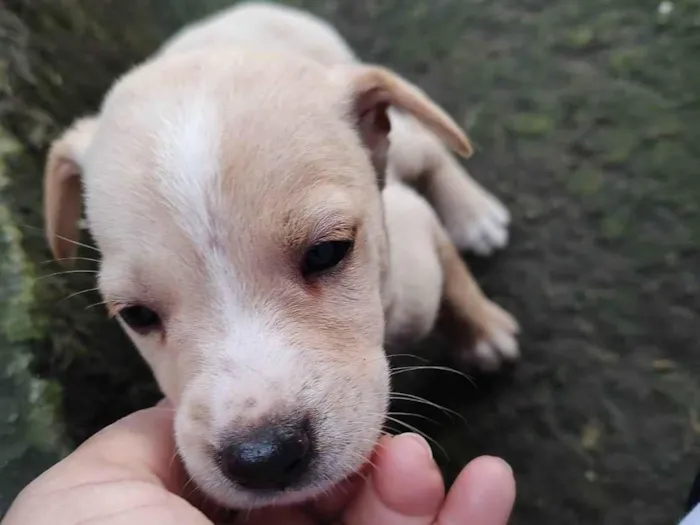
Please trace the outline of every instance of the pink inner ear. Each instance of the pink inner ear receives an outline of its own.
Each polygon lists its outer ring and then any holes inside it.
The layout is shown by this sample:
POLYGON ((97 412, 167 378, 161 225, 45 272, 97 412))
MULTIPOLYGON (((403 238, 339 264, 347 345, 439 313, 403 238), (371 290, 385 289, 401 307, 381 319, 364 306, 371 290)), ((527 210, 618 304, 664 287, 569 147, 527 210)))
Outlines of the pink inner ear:
POLYGON ((389 95, 385 89, 379 88, 372 88, 359 95, 356 101, 355 110, 359 118, 359 121, 376 133, 382 133, 388 135, 390 129, 390 125, 388 117, 386 113, 391 101, 389 95))
POLYGON ((382 147, 384 141, 388 140, 388 136, 391 129, 391 125, 387 114, 388 104, 379 104, 360 115, 360 120, 359 125, 363 140, 366 146, 372 151, 379 147, 382 147))
POLYGON ((369 151, 371 160, 376 172, 379 184, 383 189, 389 142, 388 136, 391 130, 391 123, 387 113, 390 103, 388 93, 380 88, 374 88, 363 93, 358 97, 355 110, 358 117, 358 125, 362 140, 369 151))

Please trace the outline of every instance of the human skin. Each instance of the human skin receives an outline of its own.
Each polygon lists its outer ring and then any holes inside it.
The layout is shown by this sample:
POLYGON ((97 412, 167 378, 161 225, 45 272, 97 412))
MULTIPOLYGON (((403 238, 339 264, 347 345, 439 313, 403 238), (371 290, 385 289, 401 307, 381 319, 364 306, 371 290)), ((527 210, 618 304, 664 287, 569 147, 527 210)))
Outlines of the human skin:
POLYGON ((166 525, 210 525, 221 523, 241 525, 307 525, 337 523, 345 525, 506 525, 515 497, 515 484, 511 468, 501 459, 490 457, 477 458, 467 465, 446 494, 442 477, 426 442, 419 436, 410 433, 381 439, 367 468, 322 498, 301 506, 262 509, 236 515, 215 508, 191 487, 177 458, 172 429, 173 409, 159 406, 134 413, 106 428, 87 441, 72 454, 36 479, 22 491, 2 521, 2 525, 166 525))

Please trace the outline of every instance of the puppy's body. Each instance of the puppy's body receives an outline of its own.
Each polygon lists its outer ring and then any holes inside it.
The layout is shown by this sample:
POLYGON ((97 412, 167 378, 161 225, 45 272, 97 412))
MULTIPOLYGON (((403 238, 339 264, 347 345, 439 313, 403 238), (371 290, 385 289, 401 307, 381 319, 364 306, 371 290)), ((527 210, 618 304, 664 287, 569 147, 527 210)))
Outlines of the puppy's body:
POLYGON ((262 3, 244 3, 206 19, 191 24, 169 39, 155 57, 201 50, 210 51, 218 47, 246 49, 255 52, 281 54, 293 54, 306 57, 327 67, 357 61, 353 51, 332 27, 315 17, 299 10, 278 5, 262 3))
POLYGON ((105 299, 151 367, 163 391, 177 405, 176 434, 179 450, 191 475, 209 495, 224 504, 245 507, 298 500, 320 492, 360 466, 380 433, 388 399, 388 368, 383 353, 383 340, 398 337, 420 338, 432 329, 442 304, 464 358, 488 369, 517 356, 515 321, 481 294, 452 243, 484 253, 505 243, 508 214, 498 201, 470 179, 442 143, 464 154, 470 151, 469 143, 454 122, 415 87, 384 69, 359 64, 340 36, 327 24, 297 10, 262 4, 245 4, 191 26, 172 38, 154 57, 121 79, 108 94, 98 116, 79 121, 51 148, 46 175, 46 211, 49 240, 57 257, 69 256, 80 208, 81 178, 87 219, 102 256, 99 285, 105 299), (421 179, 431 204, 408 187, 421 179))

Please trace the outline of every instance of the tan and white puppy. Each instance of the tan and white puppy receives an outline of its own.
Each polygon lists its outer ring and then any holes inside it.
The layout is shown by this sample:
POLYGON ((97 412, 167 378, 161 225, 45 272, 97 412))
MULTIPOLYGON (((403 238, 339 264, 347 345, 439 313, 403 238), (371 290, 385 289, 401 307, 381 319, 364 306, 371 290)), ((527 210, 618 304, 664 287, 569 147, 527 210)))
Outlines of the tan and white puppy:
POLYGON ((508 215, 504 207, 465 173, 443 144, 466 156, 472 147, 458 126, 418 88, 384 68, 361 64, 333 28, 303 12, 267 4, 243 4, 184 29, 151 59, 116 81, 97 115, 79 120, 50 148, 45 177, 45 213, 48 239, 56 259, 73 256, 83 201, 88 225, 102 254, 98 285, 106 302, 151 367, 164 393, 177 407, 175 437, 186 467, 204 492, 222 504, 242 508, 297 501, 315 495, 361 467, 380 435, 387 409, 390 378, 383 348, 385 340, 400 337, 421 338, 431 330, 442 305, 465 358, 488 369, 517 356, 516 321, 482 294, 453 245, 483 253, 506 244, 508 215), (426 189, 427 201, 403 183, 420 182, 426 189))

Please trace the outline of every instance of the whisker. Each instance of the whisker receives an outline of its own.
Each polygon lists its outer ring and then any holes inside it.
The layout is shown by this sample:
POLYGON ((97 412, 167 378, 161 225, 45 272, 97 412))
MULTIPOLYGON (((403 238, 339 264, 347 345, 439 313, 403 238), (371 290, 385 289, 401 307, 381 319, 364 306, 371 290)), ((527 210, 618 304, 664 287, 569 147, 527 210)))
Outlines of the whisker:
POLYGON ((44 260, 38 264, 43 265, 49 264, 55 262, 59 262, 73 260, 78 260, 99 263, 102 261, 99 259, 83 257, 67 257, 63 258, 53 259, 44 260))
POLYGON ((409 430, 418 434, 425 438, 427 440, 436 445, 449 461, 449 456, 443 446, 438 443, 435 439, 431 437, 426 433, 415 427, 399 419, 388 416, 386 417, 394 422, 403 426, 409 430))
POLYGON ((318 499, 322 499, 332 494, 331 490, 338 490, 343 489, 343 494, 347 494, 347 490, 346 487, 334 483, 334 481, 327 473, 322 473, 321 476, 323 482, 325 482, 325 486, 321 488, 321 493, 318 499))
POLYGON ((394 437, 402 432, 401 431, 401 430, 396 429, 389 426, 388 423, 385 423, 383 428, 387 430, 383 430, 384 434, 390 437, 394 437))
POLYGON ((96 288, 91 288, 82 290, 72 293, 66 297, 60 300, 59 303, 65 301, 69 300, 74 297, 79 296, 79 295, 91 292, 99 291, 99 288, 95 287, 96 288))
MULTIPOLYGON (((79 242, 57 234, 53 234, 54 237, 65 241, 73 244, 79 246, 92 250, 98 253, 102 252, 97 248, 84 243, 79 242)), ((32 229, 33 230, 38 231, 46 235, 46 233, 44 229, 33 226, 28 224, 24 224, 23 226, 28 229, 32 229)))
POLYGON ((414 354, 404 353, 399 354, 391 353, 392 354, 387 354, 384 356, 388 359, 389 359, 397 357, 407 357, 415 359, 425 363, 429 363, 429 360, 423 357, 414 354))
MULTIPOLYGON (((370 444, 374 447, 385 449, 386 447, 385 445, 378 442, 379 441, 375 441, 365 438, 358 438, 357 441, 359 441, 370 444)), ((385 431, 380 431, 380 437, 386 435, 385 431)))
POLYGON ((168 473, 172 473, 176 462, 178 461, 178 454, 177 450, 173 453, 172 457, 169 462, 168 467, 168 473))
MULTIPOLYGON (((194 486, 194 482, 193 478, 188 475, 186 480, 182 488, 182 494, 186 497, 190 497, 195 494, 196 486, 194 486), (189 489, 189 492, 186 491, 189 489)), ((205 494, 202 495, 206 498, 205 494)))
MULTIPOLYGON (((367 464, 371 466, 376 469, 377 465, 371 460, 371 458, 357 452, 353 452, 350 456, 351 459, 359 461, 362 465, 367 464)), ((354 473, 361 475, 359 471, 354 473)), ((368 442, 370 440, 365 440, 368 442)))
POLYGON ((395 368, 391 370, 390 376, 392 376, 407 372, 422 370, 441 371, 450 373, 458 375, 469 381, 473 386, 476 386, 475 382, 470 376, 465 373, 455 369, 449 367, 441 366, 407 366, 403 367, 395 368))
POLYGON ((46 275, 42 275, 36 278, 36 282, 37 281, 48 278, 62 275, 83 273, 94 274, 100 273, 96 270, 89 270, 85 269, 85 270, 80 269, 78 270, 70 270, 52 273, 46 275))
POLYGON ((466 424, 468 424, 466 418, 458 412, 438 404, 416 395, 406 393, 392 392, 389 396, 389 400, 404 401, 409 401, 426 405, 437 409, 448 415, 452 415, 457 417, 466 424))
POLYGON ((364 478, 364 474, 360 472, 362 466, 368 464, 376 469, 376 465, 371 459, 364 456, 358 453, 350 454, 350 459, 355 460, 361 463, 360 469, 353 473, 363 477, 364 480, 368 478, 364 478))
POLYGON ((85 248, 101 254, 101 251, 97 248, 88 244, 76 241, 73 240, 57 234, 54 234, 54 237, 58 238, 67 242, 69 242, 77 246, 85 248))
POLYGON ((376 358, 368 362, 372 363, 382 359, 390 360, 396 357, 407 357, 415 359, 424 363, 428 363, 429 361, 428 359, 418 356, 418 355, 406 353, 398 354, 393 353, 389 354, 384 353, 376 358))
POLYGON ((101 302, 94 303, 90 305, 89 305, 84 309, 87 310, 97 306, 104 305, 108 302, 106 301, 99 301, 101 302))
POLYGON ((429 421, 435 424, 439 424, 436 420, 424 415, 415 413, 407 412, 388 412, 389 417, 390 416, 394 416, 413 417, 429 421))
MULTIPOLYGON (((382 428, 380 430, 380 437, 387 436, 392 436, 392 434, 390 434, 385 430, 386 426, 386 424, 383 424, 382 428)), ((386 446, 377 442, 376 445, 381 448, 386 448, 386 446)))
MULTIPOLYGON (((378 468, 377 464, 370 459, 368 458, 363 458, 360 454, 356 455, 356 459, 359 459, 363 461, 363 465, 366 464, 370 465, 373 469, 377 470, 378 468)), ((366 481, 368 480, 368 476, 360 471, 356 472, 356 474, 360 476, 366 481)))

